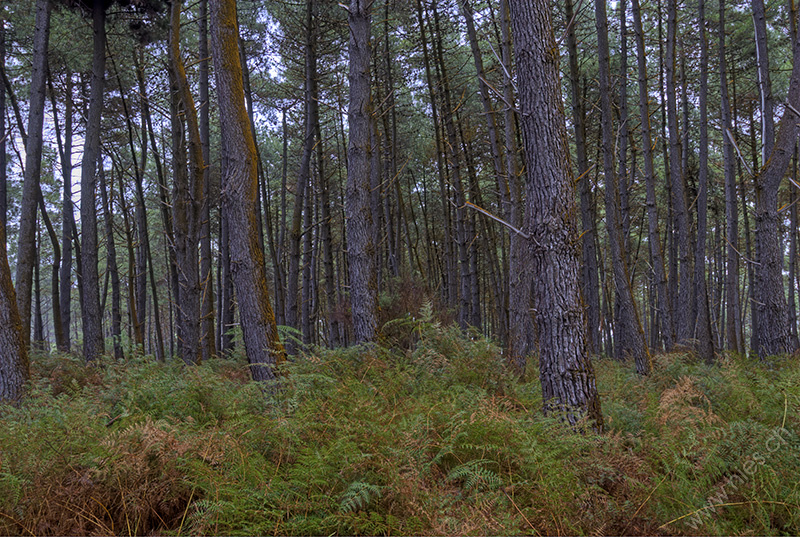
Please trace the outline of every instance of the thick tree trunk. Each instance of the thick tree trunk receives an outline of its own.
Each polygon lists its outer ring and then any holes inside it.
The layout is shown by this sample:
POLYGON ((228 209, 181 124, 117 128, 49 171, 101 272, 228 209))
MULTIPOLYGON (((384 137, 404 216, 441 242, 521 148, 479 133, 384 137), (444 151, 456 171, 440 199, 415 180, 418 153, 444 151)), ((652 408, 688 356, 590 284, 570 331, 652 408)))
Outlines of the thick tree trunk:
POLYGON ((83 325, 84 347, 84 356, 87 361, 96 360, 104 351, 104 342, 102 328, 102 316, 99 289, 96 190, 97 177, 96 172, 100 143, 101 120, 103 108, 104 81, 106 60, 105 51, 106 38, 105 27, 105 3, 101 0, 93 0, 93 56, 91 89, 82 162, 81 183, 81 240, 83 293, 81 306, 83 325))
POLYGON ((264 256, 259 244, 256 200, 258 177, 256 148, 245 104, 241 65, 238 50, 238 30, 236 22, 236 6, 234 0, 211 0, 212 49, 217 86, 225 163, 221 186, 221 203, 228 220, 232 275, 238 299, 244 346, 254 380, 273 380, 276 375, 275 365, 283 361, 286 354, 280 341, 270 300, 264 268, 264 256))
POLYGON ((602 430, 603 420, 592 365, 588 355, 585 318, 580 292, 579 263, 574 188, 561 95, 558 51, 552 28, 549 3, 541 0, 510 0, 510 7, 520 93, 520 115, 528 167, 526 185, 527 196, 523 228, 528 235, 526 248, 530 255, 533 292, 532 297, 539 351, 541 380, 546 411, 566 414, 567 419, 573 424, 586 416, 597 430, 602 430))
POLYGON ((771 355, 795 351, 788 324, 787 308, 783 278, 783 252, 780 228, 780 216, 778 212, 778 191, 793 154, 798 132, 798 115, 796 111, 800 106, 800 40, 796 36, 793 42, 793 66, 787 99, 788 104, 778 126, 773 148, 764 164, 755 177, 755 240, 758 263, 755 267, 754 295, 759 325, 756 351, 761 358, 771 355))
POLYGON ((30 92, 30 101, 27 134, 25 168, 19 224, 16 275, 16 288, 19 314, 21 319, 24 339, 27 344, 30 338, 32 280, 36 254, 36 220, 42 159, 44 112, 46 93, 47 53, 49 38, 51 5, 50 0, 38 0, 36 6, 33 59, 30 92))
POLYGON ((27 350, 23 337, 23 332, 17 306, 16 296, 13 285, 6 251, 5 222, 0 222, 0 401, 15 401, 23 397, 25 384, 30 377, 29 364, 27 350))
POLYGON ((350 280, 350 293, 354 335, 357 344, 375 339, 377 326, 377 288, 373 217, 370 205, 371 156, 374 149, 370 137, 372 117, 370 62, 371 56, 370 40, 371 8, 372 1, 367 0, 350 0, 348 20, 350 29, 349 54, 349 98, 348 121, 349 129, 348 152, 348 174, 346 187, 345 208, 347 223, 348 260, 350 280))

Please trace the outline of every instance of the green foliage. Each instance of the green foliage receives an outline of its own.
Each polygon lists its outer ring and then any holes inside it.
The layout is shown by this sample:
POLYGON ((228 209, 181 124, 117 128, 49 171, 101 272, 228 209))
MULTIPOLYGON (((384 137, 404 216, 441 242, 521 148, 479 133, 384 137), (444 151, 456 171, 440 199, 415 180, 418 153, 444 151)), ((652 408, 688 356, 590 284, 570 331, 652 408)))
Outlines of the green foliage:
POLYGON ((191 368, 139 358, 87 367, 76 359, 58 355, 34 356, 31 395, 20 407, 0 407, 0 533, 126 533, 331 535, 572 533, 577 534, 786 534, 800 531, 800 494, 795 477, 800 471, 798 360, 788 357, 764 366, 735 358, 710 367, 682 355, 658 356, 653 376, 643 379, 619 362, 604 359, 595 364, 609 430, 603 435, 574 433, 558 419, 543 417, 539 382, 519 383, 505 368, 499 350, 484 339, 440 324, 424 308, 421 316, 394 322, 414 334, 414 345, 399 351, 376 345, 336 350, 310 349, 285 365, 279 390, 272 393, 251 382, 240 360, 214 360, 191 368))

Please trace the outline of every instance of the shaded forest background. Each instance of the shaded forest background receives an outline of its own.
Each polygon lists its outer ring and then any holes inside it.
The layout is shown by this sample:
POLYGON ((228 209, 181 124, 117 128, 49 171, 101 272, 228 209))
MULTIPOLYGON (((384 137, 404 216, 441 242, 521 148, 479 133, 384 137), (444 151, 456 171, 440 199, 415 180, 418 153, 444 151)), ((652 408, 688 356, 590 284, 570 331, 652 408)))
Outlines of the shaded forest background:
MULTIPOLYGON (((764 19, 752 18, 755 4, 713 4, 700 22, 697 6, 666 1, 642 6, 620 2, 600 21, 587 4, 554 6, 554 25, 561 47, 572 167, 579 195, 583 290, 592 352, 620 357, 641 352, 628 334, 638 331, 650 350, 671 350, 677 344, 697 349, 708 358, 723 349, 767 355, 797 349, 797 158, 792 144, 788 179, 766 189, 758 180, 774 143, 775 122, 783 113, 792 62, 793 6, 778 1, 765 7, 764 19), (609 26, 609 91, 600 93, 597 22, 609 26), (613 139, 603 140, 600 95, 611 98, 613 139), (759 286, 769 264, 778 266, 780 293, 759 286), (767 246, 758 233, 771 233, 779 243, 767 246), (605 170, 603 152, 614 162, 605 170)), ((517 119, 508 20, 501 6, 450 2, 386 3, 374 8, 371 67, 375 124, 370 185, 380 322, 415 313, 426 299, 442 317, 491 337, 523 357, 533 348, 532 329, 516 319, 518 282, 509 227, 521 226, 524 162, 517 119)), ((238 304, 232 285, 226 221, 220 210, 220 166, 224 165, 213 80, 209 82, 205 2, 186 4, 177 14, 161 1, 111 5, 107 12, 106 85, 103 99, 96 206, 102 335, 117 356, 140 349, 161 359, 177 354, 190 362, 235 348, 238 304), (186 68, 189 97, 198 112, 199 141, 210 162, 201 181, 175 173, 191 152, 191 129, 182 125, 184 103, 169 96, 177 87, 168 59, 173 46, 186 68), (202 296, 202 342, 182 351, 182 314, 202 296), (183 187, 201 189, 208 197, 189 206, 187 222, 173 222, 183 187), (185 277, 194 279, 193 300, 176 301, 185 277), (170 16, 180 25, 179 42, 169 45, 170 16)), ((262 4, 239 2, 245 96, 259 150, 258 221, 277 324, 293 328, 291 350, 301 343, 335 347, 353 342, 345 212, 347 165, 347 17, 341 6, 321 2, 262 4)), ((3 6, 4 91, 0 206, 13 274, 20 259, 36 267, 29 309, 20 313, 30 324, 32 341, 43 348, 80 349, 84 339, 79 308, 80 233, 86 217, 74 218, 82 190, 79 181, 91 84, 91 20, 78 10, 58 5, 53 11, 46 57, 43 148, 40 177, 42 199, 22 208, 26 134, 34 56, 35 1, 3 6), (35 218, 35 249, 16 239, 25 219, 35 218)))
POLYGON ((800 527, 798 333, 797 213, 800 50, 795 2, 582 1, 354 0, 349 2, 225 0, 33 0, 0 4, 0 248, 0 333, 0 400, 0 492, 0 534, 687 534, 797 534, 800 527))

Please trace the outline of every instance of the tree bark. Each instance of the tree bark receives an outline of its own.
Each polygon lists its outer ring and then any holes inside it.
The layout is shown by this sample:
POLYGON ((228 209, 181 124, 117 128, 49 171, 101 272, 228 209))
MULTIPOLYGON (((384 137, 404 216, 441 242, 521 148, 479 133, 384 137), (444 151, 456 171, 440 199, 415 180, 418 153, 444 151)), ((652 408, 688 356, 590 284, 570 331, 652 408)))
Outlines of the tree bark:
POLYGON ((706 275, 706 247, 708 196, 708 118, 707 105, 708 83, 708 65, 709 59, 708 44, 706 35, 705 0, 699 0, 698 9, 698 20, 700 44, 700 86, 699 105, 700 119, 698 197, 697 202, 697 241, 695 255, 695 273, 694 278, 696 286, 697 316, 694 332, 694 336, 698 343, 698 354, 708 363, 712 363, 714 359, 714 350, 706 275))
POLYGON ((369 342, 376 337, 377 323, 377 288, 373 217, 370 201, 371 159, 374 149, 370 137, 372 117, 370 62, 371 57, 370 36, 371 13, 370 9, 372 2, 368 0, 349 0, 348 20, 350 29, 349 53, 348 168, 345 203, 347 226, 348 260, 350 280, 350 293, 355 343, 369 342))
POLYGON ((798 114, 794 111, 800 108, 800 39, 793 40, 793 66, 787 99, 787 105, 778 126, 774 145, 769 156, 755 177, 755 240, 758 263, 755 267, 754 296, 759 325, 756 351, 760 358, 795 351, 788 324, 788 317, 783 278, 783 253, 780 229, 780 216, 778 212, 778 191, 793 154, 798 132, 798 114))
POLYGON ((24 340, 21 322, 17 308, 17 303, 7 256, 5 231, 5 222, 0 222, 0 401, 18 401, 24 394, 25 384, 30 377, 29 364, 27 350, 24 340))
POLYGON ((44 110, 46 95, 46 69, 50 26, 51 0, 38 0, 36 6, 33 59, 30 92, 30 103, 27 134, 25 167, 19 226, 16 274, 16 286, 18 309, 22 323, 23 337, 26 344, 30 342, 32 276, 36 257, 36 222, 43 141, 44 110))
MULTIPOLYGON (((112 321, 112 334, 114 357, 118 359, 123 359, 121 340, 121 300, 120 283, 114 234, 113 212, 105 179, 105 174, 101 164, 98 168, 99 184, 103 209, 105 231, 106 235, 107 269, 110 275, 112 292, 112 307, 111 311, 112 321)), ((113 192, 113 179, 112 181, 112 194, 113 192)))
POLYGON ((620 326, 615 327, 620 333, 615 354, 620 357, 629 354, 634 360, 637 372, 641 375, 648 375, 651 368, 650 357, 636 304, 632 292, 627 264, 626 246, 620 221, 617 186, 613 161, 614 153, 612 122, 610 74, 607 20, 605 0, 595 0, 595 11, 598 40, 599 77, 601 100, 601 119, 603 166, 606 186, 605 193, 606 224, 609 236, 610 254, 615 287, 618 301, 620 326))
POLYGON ((658 223, 658 211, 656 203, 656 191, 652 137, 650 125, 649 94, 647 79, 646 52, 641 17, 641 12, 639 0, 633 0, 633 16, 637 50, 639 96, 639 103, 642 137, 642 154, 644 166, 646 189, 646 200, 648 219, 648 240, 657 294, 657 306, 662 336, 666 350, 671 351, 674 345, 674 337, 672 317, 672 306, 667 286, 667 278, 658 223))
POLYGON ((285 359, 284 349, 280 341, 270 300, 264 268, 264 255, 259 244, 256 202, 258 177, 256 148, 244 100, 242 72, 238 49, 238 28, 236 22, 236 6, 234 0, 211 0, 212 49, 219 104, 223 145, 221 150, 225 156, 221 188, 221 206, 228 219, 232 277, 237 292, 244 345, 253 379, 261 381, 274 379, 277 373, 274 367, 285 359))
POLYGON ((203 286, 200 277, 198 261, 201 224, 201 210, 204 176, 204 161, 196 109, 190 90, 179 48, 180 38, 180 19, 182 2, 176 0, 172 2, 170 44, 170 76, 174 90, 173 96, 176 115, 173 119, 173 155, 174 161, 173 218, 175 258, 178 267, 179 295, 177 317, 179 352, 185 363, 195 363, 202 360, 201 331, 203 286), (188 171, 186 165, 186 141, 188 141, 188 171))
POLYGON ((561 93, 558 51, 553 32, 549 4, 542 0, 510 0, 510 7, 520 93, 520 116, 527 162, 526 190, 527 194, 523 230, 527 234, 526 245, 531 260, 532 294, 540 361, 540 373, 546 412, 564 413, 573 425, 586 416, 597 430, 602 430, 603 422, 592 365, 588 355, 585 318, 580 292, 578 247, 573 177, 571 171, 561 93))
POLYGON ((92 13, 93 19, 93 54, 91 88, 89 107, 87 114, 86 131, 82 162, 81 181, 81 239, 83 298, 81 306, 83 326, 84 346, 84 356, 87 362, 97 359, 104 351, 104 343, 102 327, 102 312, 100 307, 96 200, 95 196, 97 179, 96 170, 100 144, 100 134, 103 103, 105 68, 106 61, 105 52, 106 37, 105 26, 105 3, 101 0, 94 0, 92 13))

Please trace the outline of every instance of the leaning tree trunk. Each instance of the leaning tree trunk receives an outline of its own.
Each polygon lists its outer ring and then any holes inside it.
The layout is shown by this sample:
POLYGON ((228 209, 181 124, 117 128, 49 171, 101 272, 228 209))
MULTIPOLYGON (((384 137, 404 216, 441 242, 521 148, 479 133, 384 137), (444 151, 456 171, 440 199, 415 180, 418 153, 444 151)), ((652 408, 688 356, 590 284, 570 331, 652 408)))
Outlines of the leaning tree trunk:
POLYGON ((370 46, 371 0, 350 0, 348 17, 350 29, 349 54, 349 100, 348 121, 349 129, 348 152, 348 174, 346 186, 345 207, 347 222, 348 263, 350 275, 351 297, 354 337, 357 344, 372 340, 376 337, 377 321, 377 293, 375 249, 373 233, 373 220, 370 208, 371 153, 374 149, 371 142, 371 84, 370 67, 371 51, 370 46))
POLYGON ((510 6, 519 85, 520 117, 528 166, 526 182, 527 197, 523 227, 527 235, 526 244, 531 264, 532 299, 539 350, 541 380, 546 411, 564 412, 572 424, 587 416, 597 430, 602 430, 603 422, 592 365, 588 355, 585 317, 581 295, 574 184, 569 159, 569 152, 561 94, 558 51, 551 24, 549 3, 542 0, 511 0, 510 6))
POLYGON ((36 255, 36 225, 43 140, 44 111, 46 94, 47 51, 49 38, 51 5, 49 0, 38 0, 36 8, 33 60, 30 90, 30 106, 27 142, 25 144, 26 158, 22 197, 20 212, 16 274, 16 287, 19 313, 21 318, 24 339, 27 344, 30 340, 32 277, 36 255))
POLYGON ((264 268, 264 255, 259 243, 256 200, 258 177, 256 149, 244 100, 242 70, 238 50, 238 32, 235 0, 211 0, 212 51, 217 87, 223 144, 221 153, 226 156, 221 183, 221 204, 228 221, 232 278, 235 286, 238 300, 244 345, 254 380, 267 380, 276 378, 275 366, 285 359, 284 349, 280 341, 270 300, 264 268))
POLYGON ((84 342, 84 356, 86 361, 96 360, 104 351, 104 342, 102 328, 102 314, 100 304, 98 260, 97 214, 95 203, 95 195, 97 179, 96 170, 100 144, 100 133, 103 102, 105 66, 106 61, 105 50, 106 39, 105 28, 105 3, 101 0, 95 0, 93 4, 93 57, 90 102, 87 117, 81 176, 81 242, 83 295, 81 306, 84 342))

